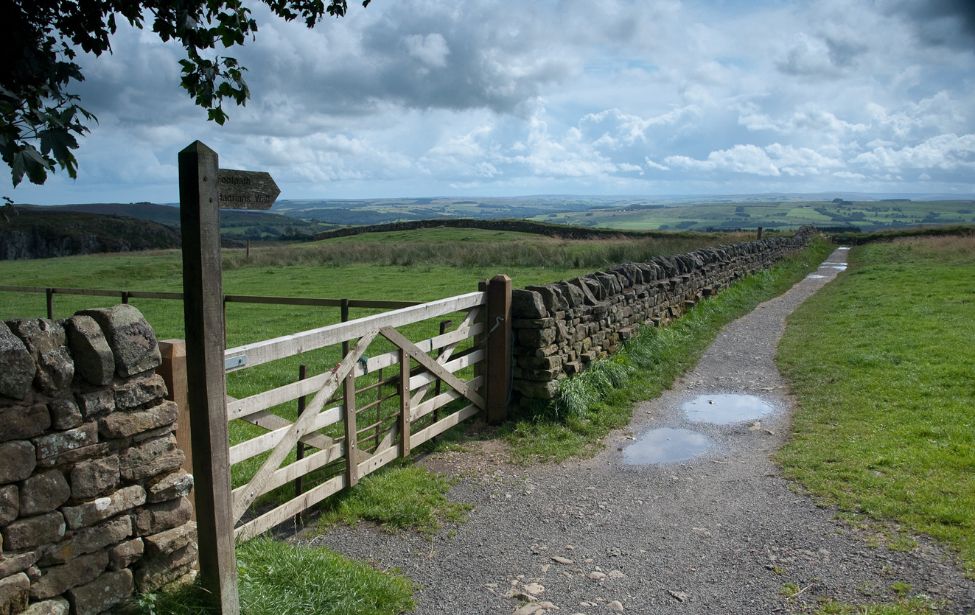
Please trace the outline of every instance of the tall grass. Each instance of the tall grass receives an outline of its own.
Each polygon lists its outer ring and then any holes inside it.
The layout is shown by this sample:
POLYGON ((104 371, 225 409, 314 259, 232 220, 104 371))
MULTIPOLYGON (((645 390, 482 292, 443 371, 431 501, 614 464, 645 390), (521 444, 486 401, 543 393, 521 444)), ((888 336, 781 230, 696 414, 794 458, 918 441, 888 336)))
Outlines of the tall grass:
POLYGON ((644 262, 655 256, 676 254, 731 241, 725 236, 580 240, 563 240, 541 237, 502 241, 479 241, 477 233, 471 232, 471 241, 342 241, 328 240, 297 246, 279 246, 251 250, 249 258, 241 250, 225 253, 224 267, 229 270, 247 266, 342 265, 353 263, 367 263, 387 266, 442 265, 465 268, 487 266, 510 267, 601 268, 625 262, 644 262))

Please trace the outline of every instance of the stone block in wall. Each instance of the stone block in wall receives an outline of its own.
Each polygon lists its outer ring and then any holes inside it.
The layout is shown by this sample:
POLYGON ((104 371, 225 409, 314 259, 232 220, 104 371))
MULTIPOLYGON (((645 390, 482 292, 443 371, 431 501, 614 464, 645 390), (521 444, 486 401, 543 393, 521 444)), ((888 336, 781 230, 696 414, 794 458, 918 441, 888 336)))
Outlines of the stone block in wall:
POLYGON ((84 500, 99 496, 115 489, 120 479, 120 471, 119 458, 116 454, 110 456, 79 463, 72 467, 70 474, 71 491, 73 499, 84 500))
POLYGON ((526 397, 534 399, 542 399, 546 400, 554 398, 558 390, 558 381, 536 382, 521 380, 517 380, 513 382, 513 389, 526 397))
POLYGON ((161 475, 146 482, 147 499, 151 504, 183 497, 189 495, 194 483, 193 476, 181 470, 169 474, 161 475))
POLYGON ((135 538, 112 547, 109 551, 109 569, 116 570, 129 567, 143 556, 145 547, 142 538, 135 538))
POLYGON ((130 510, 145 503, 146 499, 145 489, 139 485, 131 485, 117 491, 109 496, 100 497, 92 501, 75 506, 67 506, 62 508, 62 513, 69 528, 76 529, 89 526, 125 511, 130 510))
POLYGON ((36 449, 38 461, 57 457, 65 452, 97 444, 97 425, 93 421, 74 429, 54 433, 33 439, 36 449))
POLYGON ((28 516, 53 511, 69 499, 71 490, 61 471, 57 470, 49 470, 32 476, 23 482, 20 488, 20 516, 28 516))
POLYGON ((524 367, 528 369, 557 369, 561 368, 563 360, 561 356, 555 355, 554 356, 542 357, 518 357, 517 362, 524 367))
POLYGON ((131 305, 124 304, 109 308, 86 310, 79 313, 93 318, 101 328, 107 339, 115 360, 115 372, 122 377, 128 377, 157 368, 161 363, 161 356, 155 335, 151 327, 145 320, 140 311, 131 305))
POLYGON ((156 534, 144 537, 145 547, 145 553, 147 557, 154 557, 161 554, 170 554, 188 545, 196 542, 197 536, 197 528, 196 523, 192 521, 176 527, 156 534))
POLYGON ((176 445, 175 435, 168 435, 163 437, 149 440, 123 450, 120 455, 120 470, 122 478, 129 481, 142 480, 162 473, 171 471, 181 467, 184 460, 184 454, 176 445))
POLYGON ((42 403, 36 403, 28 406, 14 406, 0 409, 0 441, 17 440, 24 440, 44 433, 51 425, 50 414, 46 405, 42 403))
POLYGON ((582 364, 577 361, 571 361, 564 363, 563 368, 566 374, 570 376, 578 373, 582 371, 582 364))
POLYGON ((115 451, 115 445, 111 443, 103 442, 88 446, 75 448, 64 452, 58 455, 38 460, 38 466, 51 467, 74 464, 83 461, 110 455, 115 451))
POLYGON ((59 430, 67 430, 78 426, 83 423, 83 418, 79 408, 74 401, 66 399, 55 399, 48 402, 48 409, 50 414, 52 427, 59 430))
POLYGON ((17 485, 7 485, 0 488, 0 527, 1 527, 17 519, 19 512, 19 491, 17 485))
POLYGON ((546 286, 530 286, 526 287, 527 290, 536 292, 540 297, 545 307, 548 312, 555 312, 567 309, 568 305, 559 290, 553 286, 548 285, 546 286))
POLYGON ((569 308, 573 308, 577 306, 581 306, 585 304, 585 296, 582 291, 578 286, 565 282, 561 282, 556 285, 561 292, 562 296, 567 303, 569 308))
POLYGON ((124 438, 172 424, 178 419, 178 405, 172 401, 165 400, 154 407, 145 410, 122 412, 116 412, 99 419, 99 433, 105 438, 124 438))
POLYGON ((608 297, 615 296, 623 291, 623 287, 618 276, 610 273, 599 272, 592 275, 595 279, 603 288, 608 297))
POLYGON ((44 393, 53 396, 61 394, 69 388, 74 375, 74 363, 66 345, 66 335, 63 326, 56 321, 45 319, 26 319, 8 322, 11 331, 23 342, 37 367, 34 380, 35 386, 44 393))
POLYGON ((556 340, 556 328, 546 328, 544 329, 521 329, 517 331, 518 343, 528 346, 547 346, 556 340))
POLYGON ((95 390, 76 394, 78 405, 83 416, 87 419, 92 419, 107 415, 115 411, 115 398, 113 392, 110 388, 103 388, 95 390))
POLYGON ((55 511, 42 515, 19 519, 6 526, 2 531, 4 549, 13 551, 26 550, 39 546, 59 542, 65 534, 66 526, 63 518, 60 512, 55 511))
POLYGON ((39 557, 38 551, 29 551, 27 552, 12 554, 6 554, 0 555, 0 578, 4 578, 20 572, 24 572, 33 567, 39 557))
POLYGON ((65 320, 65 327, 72 354, 74 358, 76 371, 84 380, 93 385, 107 385, 111 383, 115 370, 115 360, 114 355, 102 330, 94 319, 89 316, 79 314, 65 320))
POLYGON ((132 572, 128 569, 124 569, 116 571, 107 572, 88 584, 69 590, 67 594, 75 615, 96 615, 124 602, 133 594, 134 585, 132 572))
POLYGON ((35 376, 36 368, 33 358, 21 339, 15 335, 5 323, 0 322, 0 396, 15 399, 22 399, 28 394, 35 376))
POLYGON ((579 277, 570 281, 571 284, 578 287, 583 296, 585 304, 590 305, 594 305, 599 302, 593 293, 589 283, 587 282, 585 278, 579 277))
POLYGON ((132 535, 133 526, 131 516, 124 515, 109 520, 98 525, 78 530, 69 538, 60 542, 54 541, 45 542, 58 542, 48 549, 42 558, 41 563, 45 565, 57 563, 63 563, 71 559, 100 550, 106 547, 123 541, 132 535))
POLYGON ((30 579, 26 574, 22 573, 17 574, 0 580, 0 614, 17 614, 22 612, 27 606, 29 598, 30 579))
POLYGON ((198 550, 195 541, 186 543, 181 547, 171 552, 158 554, 151 556, 147 554, 141 561, 135 572, 135 578, 139 592, 154 591, 181 578, 191 571, 198 558, 198 550))
POLYGON ((158 504, 146 506, 138 510, 135 516, 135 531, 137 535, 145 536, 151 534, 155 534, 187 523, 192 517, 192 506, 187 497, 176 500, 172 500, 158 504))
POLYGON ((520 289, 512 289, 512 304, 511 308, 513 317, 523 319, 531 319, 544 318, 548 316, 547 310, 539 294, 530 290, 520 289))
POLYGON ((30 441, 12 441, 0 443, 0 485, 23 480, 31 476, 36 466, 37 461, 35 447, 30 441))
POLYGON ((107 568, 109 559, 107 551, 100 551, 95 553, 76 558, 62 565, 52 566, 42 570, 42 577, 30 585, 30 597, 36 600, 41 600, 55 597, 74 587, 88 583, 94 580, 107 568))
POLYGON ((115 408, 122 410, 130 410, 166 397, 168 392, 162 376, 154 374, 145 378, 137 378, 117 385, 114 390, 115 402, 115 408))
POLYGON ((58 599, 47 600, 33 603, 24 611, 19 615, 69 615, 70 609, 70 605, 66 599, 56 598, 58 599))

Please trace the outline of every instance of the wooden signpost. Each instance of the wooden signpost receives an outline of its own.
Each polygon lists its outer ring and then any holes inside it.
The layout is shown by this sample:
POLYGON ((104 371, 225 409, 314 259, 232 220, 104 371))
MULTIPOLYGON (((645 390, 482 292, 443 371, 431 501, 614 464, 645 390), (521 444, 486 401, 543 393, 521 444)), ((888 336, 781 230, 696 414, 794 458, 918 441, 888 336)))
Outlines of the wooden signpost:
POLYGON ((226 412, 225 335, 218 208, 268 209, 281 192, 268 173, 218 169, 218 154, 198 140, 178 154, 183 268, 184 306, 188 400, 190 414, 201 581, 222 615, 238 615, 240 611, 235 553, 230 474, 228 422, 226 412))

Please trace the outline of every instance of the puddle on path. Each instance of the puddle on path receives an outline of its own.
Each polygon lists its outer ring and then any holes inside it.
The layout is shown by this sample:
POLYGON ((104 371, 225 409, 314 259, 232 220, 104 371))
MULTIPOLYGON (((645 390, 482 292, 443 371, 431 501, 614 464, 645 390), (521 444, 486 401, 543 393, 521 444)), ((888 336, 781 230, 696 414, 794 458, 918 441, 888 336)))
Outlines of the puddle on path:
POLYGON ((667 428, 659 428, 647 431, 637 440, 623 450, 623 462, 628 465, 643 465, 673 463, 689 460, 705 452, 712 447, 712 441, 706 436, 700 433, 685 429, 667 428))
POLYGON ((836 249, 842 251, 846 251, 850 250, 850 247, 845 247, 839 247, 836 249))
POLYGON ((835 269, 839 271, 847 270, 847 263, 826 261, 820 265, 820 268, 828 268, 835 269))
POLYGON ((712 395, 701 395, 683 404, 681 408, 688 420, 695 422, 705 422, 714 424, 727 425, 752 420, 756 420, 773 412, 775 407, 756 396, 739 394, 714 394, 712 395))
POLYGON ((810 274, 806 276, 808 277, 806 278, 813 279, 824 279, 828 277, 828 276, 816 274, 810 274))

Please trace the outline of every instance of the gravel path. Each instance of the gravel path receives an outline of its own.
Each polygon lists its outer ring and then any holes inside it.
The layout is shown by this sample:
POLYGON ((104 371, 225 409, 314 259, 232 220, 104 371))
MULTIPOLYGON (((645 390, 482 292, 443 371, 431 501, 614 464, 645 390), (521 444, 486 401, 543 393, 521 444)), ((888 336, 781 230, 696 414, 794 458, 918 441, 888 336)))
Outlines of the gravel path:
POLYGON ((769 457, 783 443, 792 403, 772 359, 788 313, 836 275, 847 254, 838 249, 815 274, 723 329, 696 367, 659 398, 638 405, 629 428, 611 435, 603 452, 590 460, 523 467, 508 465, 499 443, 489 443, 470 452, 436 454, 423 463, 461 477, 451 497, 474 504, 468 522, 442 531, 431 540, 409 533, 390 535, 365 525, 338 528, 310 540, 383 568, 398 568, 416 582, 417 614, 532 613, 614 613, 758 613, 811 611, 822 597, 855 602, 891 600, 891 584, 898 581, 949 604, 950 613, 975 610, 975 582, 966 579, 938 547, 923 538, 913 553, 898 552, 872 545, 867 534, 835 521, 833 510, 816 507, 810 498, 794 492, 769 457), (653 428, 687 428, 711 439, 711 449, 686 462, 638 466, 625 464, 623 450, 653 428), (726 425, 689 422, 680 406, 699 395, 741 392, 759 397, 776 409, 759 420, 726 425))

